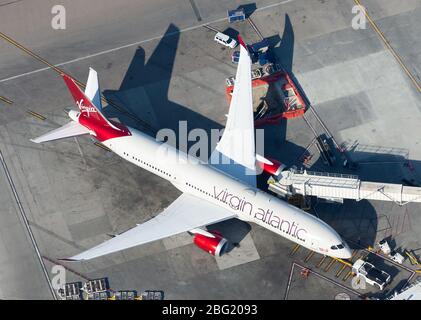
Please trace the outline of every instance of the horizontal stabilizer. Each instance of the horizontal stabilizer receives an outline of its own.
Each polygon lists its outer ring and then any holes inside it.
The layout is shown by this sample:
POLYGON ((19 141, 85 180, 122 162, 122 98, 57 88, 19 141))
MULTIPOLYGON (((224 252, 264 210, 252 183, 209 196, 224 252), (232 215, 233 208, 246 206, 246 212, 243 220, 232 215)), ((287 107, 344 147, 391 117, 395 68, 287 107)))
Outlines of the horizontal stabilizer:
POLYGON ((64 138, 72 137, 81 135, 85 134, 89 134, 89 130, 77 122, 73 121, 72 121, 67 124, 63 126, 49 132, 41 136, 30 140, 35 143, 40 143, 48 141, 56 140, 64 138))

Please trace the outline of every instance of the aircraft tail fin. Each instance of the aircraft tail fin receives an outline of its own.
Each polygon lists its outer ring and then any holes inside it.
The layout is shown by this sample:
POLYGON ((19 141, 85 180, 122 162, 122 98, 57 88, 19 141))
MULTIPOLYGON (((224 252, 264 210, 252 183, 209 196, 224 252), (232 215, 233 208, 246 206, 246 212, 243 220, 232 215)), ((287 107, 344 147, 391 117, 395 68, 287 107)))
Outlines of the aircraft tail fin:
POLYGON ((101 95, 100 93, 98 75, 96 71, 92 68, 89 68, 89 74, 88 79, 85 90, 85 94, 86 96, 93 104, 96 107, 101 111, 102 111, 101 95))
POLYGON ((69 111, 69 117, 73 120, 65 125, 30 141, 38 143, 87 134, 91 134, 91 130, 86 126, 81 124, 80 120, 82 118, 87 122, 93 122, 97 125, 111 127, 119 131, 123 131, 111 123, 102 113, 101 97, 99 87, 98 77, 97 73, 94 69, 90 68, 87 85, 84 93, 70 76, 62 74, 64 80, 80 111, 80 112, 73 110, 69 111))
POLYGON ((78 87, 73 79, 65 74, 61 74, 74 100, 80 111, 80 115, 87 118, 91 119, 120 131, 121 129, 113 125, 101 112, 102 108, 99 89, 97 73, 94 69, 90 68, 89 76, 87 85, 85 90, 86 94, 78 87))

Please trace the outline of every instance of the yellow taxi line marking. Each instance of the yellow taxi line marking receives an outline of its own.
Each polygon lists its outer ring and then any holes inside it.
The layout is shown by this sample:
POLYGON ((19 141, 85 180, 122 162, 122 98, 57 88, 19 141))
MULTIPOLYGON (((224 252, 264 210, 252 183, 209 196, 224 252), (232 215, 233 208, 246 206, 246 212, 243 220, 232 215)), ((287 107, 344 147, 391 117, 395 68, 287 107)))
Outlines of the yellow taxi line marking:
POLYGON ((371 17, 365 7, 361 4, 360 0, 354 0, 355 3, 361 8, 369 22, 373 28, 374 30, 379 36, 387 48, 392 54, 396 60, 413 83, 419 92, 421 91, 421 87, 413 75, 410 71, 406 66, 401 58, 390 44, 389 42, 384 35, 377 25, 371 17))
POLYGON ((39 119, 44 121, 45 119, 46 121, 46 117, 45 117, 40 114, 30 110, 27 110, 27 113, 39 119))
POLYGON ((352 268, 352 264, 353 265, 350 261, 348 261, 338 258, 333 258, 337 261, 340 262, 340 263, 352 268))
POLYGON ((352 272, 353 271, 349 271, 346 275, 342 280, 345 281, 351 276, 352 272))
MULTIPOLYGON (((82 89, 85 89, 85 84, 72 77, 59 68, 50 63, 46 60, 17 42, 8 36, 1 32, 0 33, 0 38, 2 38, 19 49, 23 51, 35 59, 44 64, 55 71, 59 74, 65 74, 72 78, 82 89)), ((103 103, 107 103, 113 107, 117 110, 123 113, 138 122, 146 128, 152 132, 156 132, 156 129, 141 119, 131 113, 127 111, 123 108, 108 100, 101 94, 101 99, 103 103)))
POLYGON ((296 244, 290 253, 290 256, 292 256, 299 250, 300 246, 299 244, 296 244))
POLYGON ((0 96, 0 100, 1 100, 6 103, 9 104, 13 104, 13 101, 3 96, 0 96))
POLYGON ((94 146, 95 145, 109 152, 111 152, 111 150, 109 148, 102 144, 98 142, 94 142, 94 146))
POLYGON ((311 259, 315 252, 314 251, 310 251, 310 252, 306 257, 304 261, 307 262, 311 259))
POLYGON ((347 266, 348 265, 344 264, 342 266, 336 274, 335 276, 338 278, 345 269, 347 266))
POLYGON ((331 260, 327 266, 326 266, 324 270, 325 272, 329 271, 332 266, 337 260, 336 260, 333 258, 331 258, 331 260))
POLYGON ((323 256, 321 260, 319 262, 316 267, 318 268, 321 267, 321 266, 325 260, 326 258, 326 256, 323 256))
POLYGON ((354 257, 355 257, 358 252, 357 250, 354 250, 350 259, 351 263, 354 257))

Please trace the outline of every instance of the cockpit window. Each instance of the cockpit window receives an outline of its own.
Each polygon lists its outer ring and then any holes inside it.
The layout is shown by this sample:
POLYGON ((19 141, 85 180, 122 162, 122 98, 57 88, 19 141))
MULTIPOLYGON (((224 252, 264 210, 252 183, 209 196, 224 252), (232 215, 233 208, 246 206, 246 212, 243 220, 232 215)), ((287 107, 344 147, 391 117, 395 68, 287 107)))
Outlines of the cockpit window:
POLYGON ((340 243, 342 244, 331 246, 332 251, 333 250, 342 249, 345 247, 343 243, 340 243))

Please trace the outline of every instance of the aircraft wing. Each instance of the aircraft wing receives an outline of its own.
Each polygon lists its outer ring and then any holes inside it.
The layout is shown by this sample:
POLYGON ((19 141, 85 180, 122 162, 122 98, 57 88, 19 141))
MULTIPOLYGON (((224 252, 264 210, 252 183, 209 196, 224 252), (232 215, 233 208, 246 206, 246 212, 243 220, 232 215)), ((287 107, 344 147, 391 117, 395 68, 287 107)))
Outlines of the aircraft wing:
POLYGON ((65 138, 82 135, 87 134, 89 134, 89 130, 77 122, 73 121, 72 121, 39 137, 30 140, 35 143, 39 143, 65 138))
POLYGON ((254 131, 253 107, 252 102, 251 62, 249 54, 240 37, 239 39, 241 44, 239 61, 236 74, 235 83, 226 124, 223 134, 220 140, 211 156, 211 165, 216 163, 215 167, 235 177, 252 185, 256 185, 255 171, 256 173, 256 161, 254 131))
POLYGON ((236 215, 221 207, 213 204, 207 201, 188 194, 183 194, 178 198, 160 214, 150 220, 116 236, 111 239, 106 241, 101 244, 86 251, 64 260, 73 261, 87 260, 143 244, 161 239, 184 232, 186 232, 202 226, 215 223, 235 217, 236 215))

